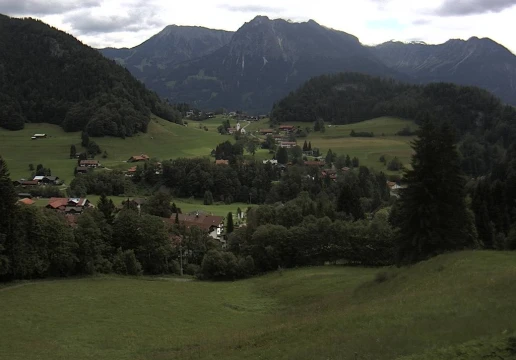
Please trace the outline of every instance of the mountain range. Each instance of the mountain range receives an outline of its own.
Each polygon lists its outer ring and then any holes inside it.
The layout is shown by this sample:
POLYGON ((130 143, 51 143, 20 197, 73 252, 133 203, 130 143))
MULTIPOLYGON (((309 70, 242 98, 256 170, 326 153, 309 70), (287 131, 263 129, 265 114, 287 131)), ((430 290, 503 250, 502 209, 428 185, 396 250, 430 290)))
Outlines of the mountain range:
POLYGON ((421 43, 388 42, 374 47, 362 45, 356 36, 325 27, 312 20, 300 23, 295 23, 280 19, 272 20, 264 16, 257 16, 234 33, 197 27, 169 26, 142 44, 132 49, 100 49, 101 53, 123 65, 135 76, 160 95, 175 103, 186 102, 203 109, 214 109, 220 107, 257 112, 269 112, 274 103, 312 77, 326 73, 347 72, 357 72, 388 77, 412 83, 451 82, 484 88, 508 103, 516 105, 516 56, 503 46, 489 39, 452 40, 440 45, 428 45, 421 43))

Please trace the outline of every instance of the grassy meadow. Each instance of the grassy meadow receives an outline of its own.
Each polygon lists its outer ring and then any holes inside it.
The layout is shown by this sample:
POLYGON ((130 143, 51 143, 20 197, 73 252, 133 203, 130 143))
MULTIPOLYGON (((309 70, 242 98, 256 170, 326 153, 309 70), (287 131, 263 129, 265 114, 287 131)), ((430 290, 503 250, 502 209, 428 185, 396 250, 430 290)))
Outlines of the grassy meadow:
POLYGON ((33 359, 165 360, 170 359, 398 359, 406 360, 511 358, 516 352, 516 338, 513 345, 509 337, 516 334, 516 281, 516 254, 507 252, 479 251, 447 254, 408 268, 375 269, 331 266, 286 270, 243 281, 214 283, 193 281, 185 282, 172 278, 129 278, 105 276, 87 278, 24 283, 0 289, 0 320, 0 359, 18 360, 33 359))
MULTIPOLYGON (((171 123, 158 118, 153 118, 149 124, 147 133, 124 139, 108 137, 100 138, 92 138, 102 149, 108 151, 108 158, 103 160, 99 154, 98 158, 105 167, 126 169, 132 165, 125 162, 129 157, 143 153, 155 158, 164 159, 171 159, 181 157, 209 156, 212 149, 219 143, 226 139, 233 139, 229 136, 223 136, 215 132, 209 132, 190 126, 186 127, 171 123)), ((30 177, 29 164, 36 165, 40 163, 51 169, 53 175, 58 176, 66 181, 71 181, 76 160, 69 158, 70 145, 75 144, 79 153, 81 149, 80 132, 66 133, 58 125, 42 124, 26 124, 25 129, 18 131, 11 131, 0 129, 0 153, 8 163, 12 179, 25 178, 30 177), (35 133, 46 133, 49 137, 45 139, 31 140, 31 136, 35 133)))

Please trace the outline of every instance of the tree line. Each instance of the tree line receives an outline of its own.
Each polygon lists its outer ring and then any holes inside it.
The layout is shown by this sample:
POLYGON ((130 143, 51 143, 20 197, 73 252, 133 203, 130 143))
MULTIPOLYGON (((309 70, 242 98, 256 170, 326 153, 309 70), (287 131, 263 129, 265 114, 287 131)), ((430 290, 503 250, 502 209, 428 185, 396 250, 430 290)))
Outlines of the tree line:
MULTIPOLYGON (((516 136, 516 109, 503 103, 487 91, 477 88, 444 83, 421 85, 404 84, 392 79, 383 79, 355 73, 342 73, 315 77, 308 81, 297 90, 292 92, 274 105, 271 114, 271 121, 276 124, 287 122, 299 121, 317 123, 322 122, 338 124, 348 124, 383 116, 392 116, 415 120, 419 125, 429 117, 449 122, 460 140, 458 148, 461 155, 461 167, 468 175, 477 176, 483 175, 492 169, 493 164, 503 159, 503 155, 516 136)), ((411 129, 403 130, 401 135, 407 134, 411 129)))

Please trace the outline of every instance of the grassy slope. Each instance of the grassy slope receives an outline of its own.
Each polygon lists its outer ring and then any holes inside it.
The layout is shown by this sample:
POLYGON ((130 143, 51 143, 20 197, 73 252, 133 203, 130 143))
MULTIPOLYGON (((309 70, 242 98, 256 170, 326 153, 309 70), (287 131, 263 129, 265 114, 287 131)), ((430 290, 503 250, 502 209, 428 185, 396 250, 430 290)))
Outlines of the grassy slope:
MULTIPOLYGON (((388 160, 396 156, 401 160, 403 164, 409 165, 412 152, 410 147, 410 143, 413 137, 408 137, 396 136, 395 133, 407 126, 416 129, 417 127, 412 121, 395 118, 383 117, 355 124, 332 126, 326 126, 325 133, 313 132, 309 134, 307 141, 311 141, 312 147, 318 147, 324 154, 330 149, 339 155, 349 154, 350 156, 359 158, 360 164, 380 170, 386 170, 385 166, 379 161, 380 155, 386 155, 388 160), (367 132, 373 132, 376 137, 370 138, 350 137, 351 130, 367 132)), ((303 128, 307 125, 300 123, 295 123, 303 128)), ((304 140, 300 139, 299 141, 301 146, 304 140)))
MULTIPOLYGON (((102 150, 106 150, 109 156, 106 160, 98 157, 104 165, 110 168, 127 168, 131 165, 124 162, 131 156, 143 153, 161 160, 182 157, 207 156, 216 145, 224 140, 222 136, 213 132, 206 132, 197 128, 180 126, 154 117, 149 126, 148 133, 124 139, 116 138, 97 138, 91 139, 99 144, 102 150)), ((58 126, 46 124, 27 124, 24 130, 12 132, 0 128, 0 153, 6 160, 13 179, 29 176, 28 166, 31 162, 35 166, 41 162, 45 167, 50 167, 54 175, 69 181, 73 178, 73 169, 76 163, 74 160, 69 159, 69 151, 71 144, 75 144, 78 150, 81 151, 80 140, 80 133, 66 133, 58 126), (32 140, 29 138, 35 133, 45 133, 49 135, 48 139, 32 140)))
POLYGON ((0 330, 0 359, 132 359, 396 359, 406 355, 417 359, 433 359, 437 353, 471 352, 464 359, 476 359, 475 352, 490 351, 495 346, 502 347, 504 337, 514 333, 516 314, 515 253, 491 252, 464 252, 445 255, 407 269, 390 269, 387 282, 378 283, 373 280, 378 269, 331 267, 308 268, 275 273, 259 278, 229 283, 179 282, 164 280, 117 278, 110 277, 41 282, 15 288, 0 290, 0 317, 3 321, 0 330), (472 341, 483 344, 486 349, 462 344, 472 341))
MULTIPOLYGON (((221 116, 201 122, 200 124, 207 127, 208 131, 200 129, 199 122, 189 121, 187 128, 155 118, 150 122, 148 133, 123 140, 118 138, 93 138, 109 155, 107 159, 100 159, 107 167, 125 169, 131 166, 125 162, 130 156, 143 153, 162 160, 183 157, 208 156, 210 152, 217 144, 226 140, 232 141, 234 137, 218 135, 217 128, 223 120, 221 116)), ((409 164, 411 152, 409 144, 411 138, 394 136, 395 132, 408 125, 415 126, 410 121, 391 118, 379 118, 351 125, 328 126, 325 133, 311 133, 306 140, 311 142, 313 147, 318 147, 324 152, 331 148, 335 153, 359 157, 362 165, 373 167, 379 170, 385 170, 384 165, 378 161, 383 153, 389 158, 398 156, 404 164, 409 164), (373 131, 377 136, 373 138, 351 138, 348 133, 353 129, 357 131, 373 131)), ((58 126, 46 124, 27 124, 24 130, 12 132, 0 128, 0 153, 7 161, 13 179, 30 177, 28 166, 31 162, 35 166, 40 163, 52 169, 53 174, 68 181, 72 180, 75 161, 68 158, 70 145, 74 143, 80 152, 80 133, 66 133, 58 126), (49 139, 30 140, 30 136, 35 133, 48 133, 49 139)), ((268 119, 252 122, 245 128, 249 131, 257 131, 261 128, 269 127, 268 119)), ((267 150, 259 149, 254 159, 261 160, 272 157, 267 150)), ((295 123, 303 128, 310 125, 306 123, 295 123)), ((301 146, 304 139, 298 139, 301 146)), ((236 122, 232 120, 231 125, 235 126, 236 122)), ((241 122, 244 127, 248 122, 241 122)), ((247 153, 248 158, 253 157, 247 153)))

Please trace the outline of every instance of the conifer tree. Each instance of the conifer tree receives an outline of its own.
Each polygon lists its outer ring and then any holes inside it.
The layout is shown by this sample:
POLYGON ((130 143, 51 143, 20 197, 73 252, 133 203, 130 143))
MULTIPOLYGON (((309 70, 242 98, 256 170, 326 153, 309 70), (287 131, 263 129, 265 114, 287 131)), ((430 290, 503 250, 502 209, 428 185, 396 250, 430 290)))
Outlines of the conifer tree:
POLYGON ((113 224, 114 218, 115 205, 114 204, 112 200, 113 199, 108 199, 105 194, 102 194, 98 202, 97 207, 99 211, 103 214, 108 224, 113 224))
POLYGON ((9 273, 9 258, 5 252, 8 246, 7 241, 12 238, 12 233, 14 214, 16 209, 17 195, 11 180, 6 163, 0 155, 0 215, 0 276, 9 273))
POLYGON ((303 146, 303 151, 307 151, 308 149, 308 145, 306 140, 305 139, 303 146))
POLYGON ((234 228, 232 212, 229 212, 227 216, 227 222, 226 233, 229 234, 233 232, 234 228))
POLYGON ((412 169, 407 171, 405 177, 408 187, 402 191, 397 206, 396 224, 399 229, 397 237, 397 260, 399 265, 417 262, 446 251, 462 249, 472 247, 476 244, 477 237, 472 214, 466 207, 464 190, 465 180, 461 171, 455 141, 455 134, 449 124, 445 123, 437 125, 427 119, 421 126, 418 132, 418 138, 411 144, 415 152, 412 158, 412 169))
POLYGON ((76 157, 76 147, 73 143, 70 148, 70 157, 71 159, 76 157))

